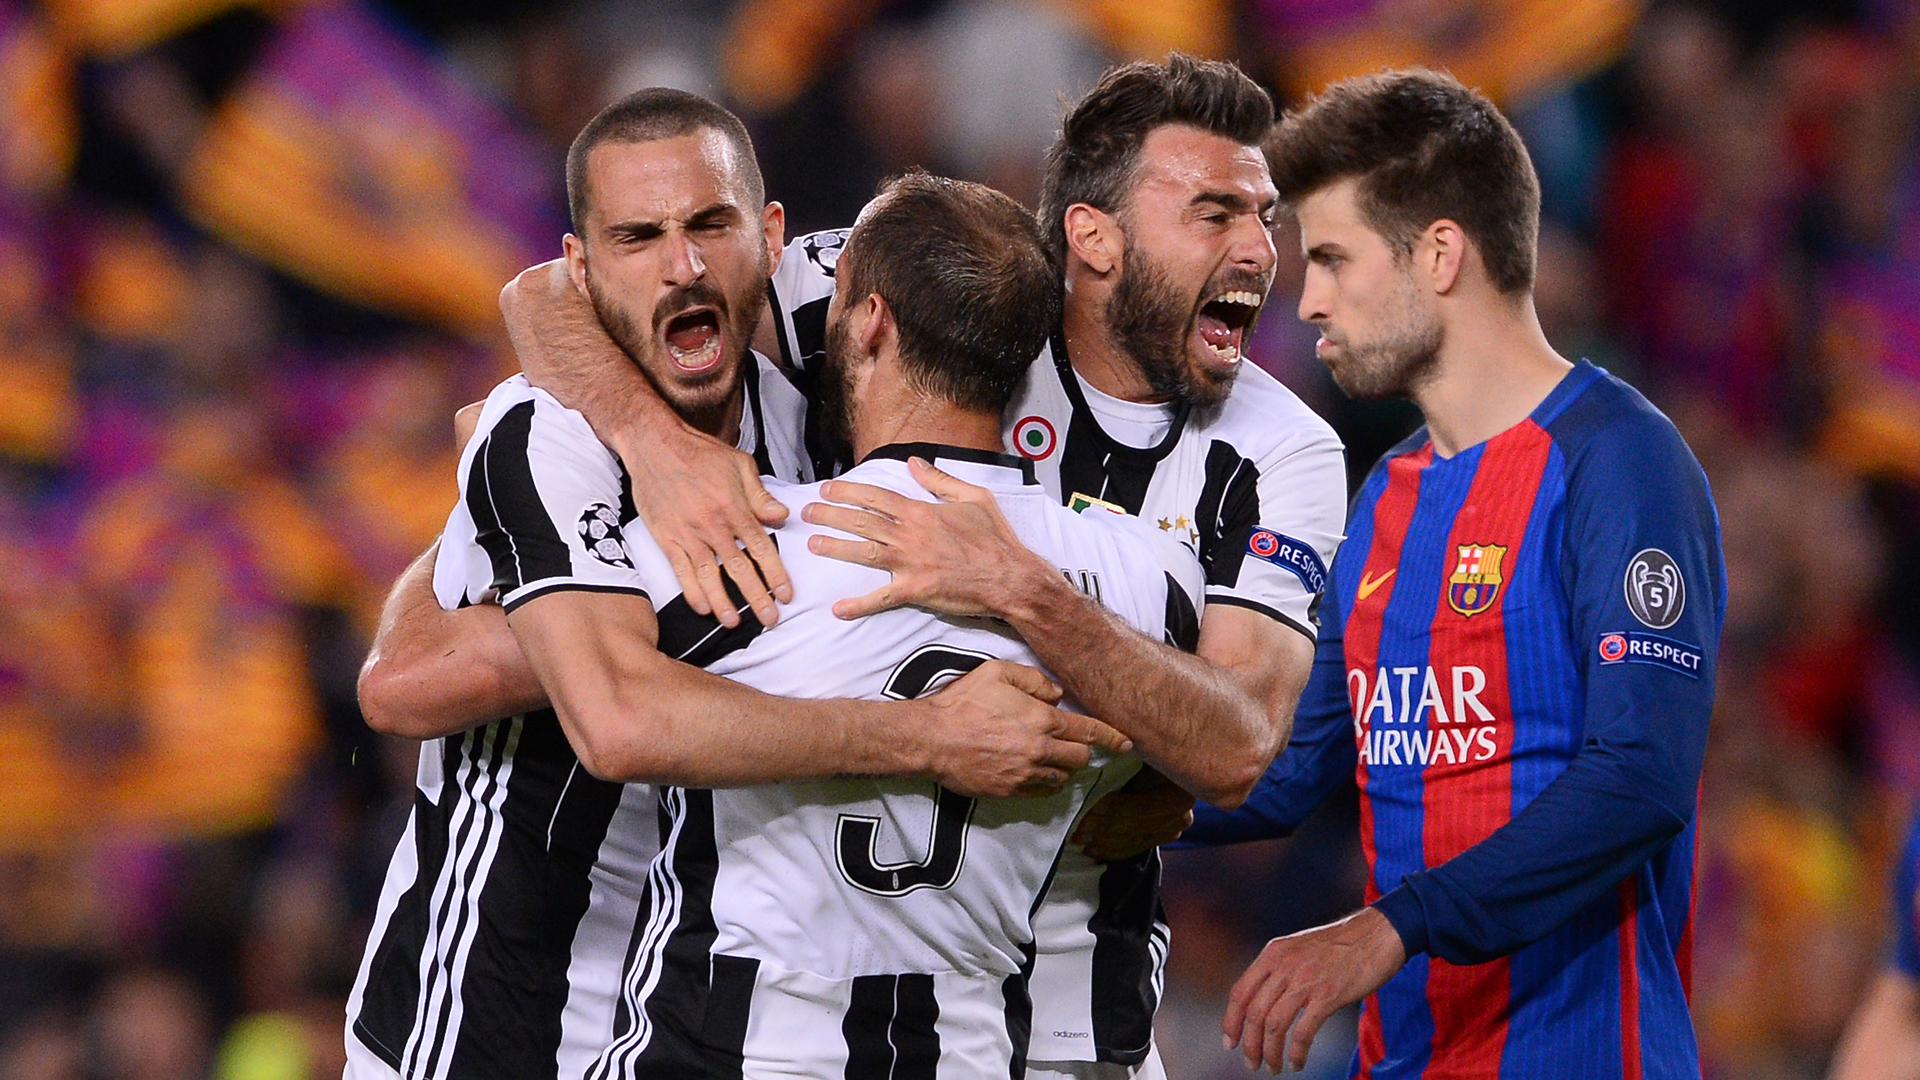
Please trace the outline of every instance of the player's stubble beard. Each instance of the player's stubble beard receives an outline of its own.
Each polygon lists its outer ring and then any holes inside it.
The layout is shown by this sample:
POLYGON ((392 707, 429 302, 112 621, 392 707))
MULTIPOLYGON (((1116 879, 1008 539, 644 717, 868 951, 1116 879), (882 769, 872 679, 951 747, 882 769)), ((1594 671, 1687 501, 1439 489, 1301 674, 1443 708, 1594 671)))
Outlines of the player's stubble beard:
MULTIPOLYGON (((1109 336, 1135 361, 1155 395, 1202 409, 1222 402, 1231 391, 1238 367, 1224 372, 1203 368, 1193 362, 1189 352, 1201 303, 1230 289, 1245 289, 1264 296, 1270 283, 1258 275, 1228 272, 1215 276, 1197 296, 1183 296, 1164 266, 1139 249, 1129 235, 1124 243, 1120 275, 1103 313, 1109 336)), ((1255 325, 1250 320, 1240 340, 1249 341, 1255 325)))
POLYGON ((852 334, 848 315, 827 323, 824 340, 825 356, 824 367, 818 388, 820 411, 818 433, 831 460, 844 467, 852 465, 854 418, 853 389, 849 362, 852 334))
POLYGON ((719 431, 737 400, 743 377, 743 364, 759 311, 765 305, 770 283, 770 264, 763 257, 762 268, 744 288, 744 294, 734 299, 704 277, 673 291, 656 303, 649 332, 643 333, 631 311, 598 285, 589 262, 586 275, 588 297, 604 330, 640 370, 659 395, 686 422, 702 431, 719 431), (675 366, 660 339, 667 322, 688 309, 704 305, 714 307, 722 330, 722 359, 698 381, 688 382, 671 378, 675 366))
POLYGON ((1322 334, 1337 350, 1325 360, 1336 385, 1352 399, 1365 401, 1411 396, 1432 377, 1445 333, 1439 320, 1421 306, 1410 268, 1404 268, 1380 312, 1380 335, 1369 341, 1355 343, 1346 339, 1337 328, 1322 324, 1322 334))

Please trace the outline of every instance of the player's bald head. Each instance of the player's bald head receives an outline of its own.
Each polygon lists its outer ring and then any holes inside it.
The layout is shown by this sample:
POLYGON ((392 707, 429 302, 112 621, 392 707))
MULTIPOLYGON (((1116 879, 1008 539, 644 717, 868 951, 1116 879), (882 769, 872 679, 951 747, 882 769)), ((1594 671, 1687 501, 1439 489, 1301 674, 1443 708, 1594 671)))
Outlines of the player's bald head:
POLYGON ((711 100, 698 95, 662 86, 639 90, 607 106, 583 127, 570 147, 565 164, 570 216, 574 233, 582 235, 591 199, 588 166, 591 151, 602 144, 651 142, 709 130, 721 134, 732 148, 731 163, 748 199, 748 210, 756 210, 766 202, 764 183, 749 134, 737 116, 711 100))

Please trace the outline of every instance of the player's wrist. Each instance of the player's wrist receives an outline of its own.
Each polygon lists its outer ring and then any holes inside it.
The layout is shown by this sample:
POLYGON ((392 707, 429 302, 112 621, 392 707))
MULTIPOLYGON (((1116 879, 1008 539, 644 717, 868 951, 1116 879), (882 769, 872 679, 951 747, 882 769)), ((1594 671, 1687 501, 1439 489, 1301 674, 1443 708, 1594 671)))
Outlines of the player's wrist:
POLYGON ((1429 945, 1429 932, 1424 908, 1417 894, 1404 883, 1377 899, 1370 907, 1381 915, 1398 936, 1407 958, 1426 952, 1429 945))
POLYGON ((1040 626, 1078 601, 1079 593, 1060 571, 1031 550, 1022 547, 1017 549, 1001 572, 989 576, 988 596, 982 598, 984 607, 1023 632, 1040 626))

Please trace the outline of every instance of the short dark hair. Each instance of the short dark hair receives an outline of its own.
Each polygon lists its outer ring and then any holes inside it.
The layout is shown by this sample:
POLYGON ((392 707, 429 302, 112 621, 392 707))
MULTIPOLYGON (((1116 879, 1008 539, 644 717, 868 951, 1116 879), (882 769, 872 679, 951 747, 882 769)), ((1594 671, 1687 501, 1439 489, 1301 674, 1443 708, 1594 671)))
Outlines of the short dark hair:
POLYGON ((1447 74, 1421 68, 1384 72, 1340 81, 1284 116, 1267 144, 1269 164, 1282 201, 1291 205, 1342 180, 1357 179, 1358 206, 1366 222, 1404 256, 1427 226, 1442 218, 1456 221, 1479 250, 1495 288, 1509 295, 1531 288, 1534 280, 1540 201, 1538 178, 1520 135, 1489 99, 1447 74))
POLYGON ((1044 236, 1054 257, 1064 260, 1066 249, 1064 213, 1080 202, 1117 215, 1131 187, 1140 150, 1149 134, 1165 125, 1186 125, 1250 146, 1258 146, 1274 124, 1274 105, 1268 93, 1232 63, 1197 59, 1174 51, 1164 65, 1140 60, 1111 68, 1064 118, 1061 134, 1047 151, 1039 213, 1044 236))
POLYGON ((898 329, 900 354, 909 377, 921 390, 970 411, 998 413, 1004 409, 1059 320, 1059 283, 1032 215, 1012 199, 985 185, 939 177, 915 170, 889 182, 856 223, 846 242, 835 283, 849 305, 877 293, 889 306, 898 329))
POLYGON ((765 201, 764 183, 750 136, 739 118, 719 104, 695 94, 663 86, 638 90, 608 105, 583 127, 569 148, 566 161, 566 180, 572 229, 579 235, 589 204, 587 165, 591 150, 605 142, 640 143, 675 137, 706 129, 718 131, 734 145, 737 168, 743 173, 751 211, 758 211, 765 201))

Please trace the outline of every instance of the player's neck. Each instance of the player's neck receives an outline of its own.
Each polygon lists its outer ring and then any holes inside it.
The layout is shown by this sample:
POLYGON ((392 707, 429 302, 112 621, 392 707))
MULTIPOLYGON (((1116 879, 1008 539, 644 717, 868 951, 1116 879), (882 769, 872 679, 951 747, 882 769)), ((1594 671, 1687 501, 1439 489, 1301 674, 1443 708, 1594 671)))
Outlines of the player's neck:
POLYGON ((1564 377, 1572 365, 1556 353, 1541 330, 1530 297, 1519 304, 1485 304, 1450 322, 1432 376, 1411 395, 1423 412, 1436 454, 1447 458, 1498 435, 1526 419, 1564 377))
POLYGON ((1137 362, 1111 335, 1104 316, 1105 293, 1084 282, 1069 282, 1062 313, 1062 332, 1071 366, 1087 383, 1103 393, 1121 400, 1140 403, 1166 402, 1167 396, 1154 391, 1137 362))
POLYGON ((894 393, 874 393, 872 387, 859 407, 852 439, 855 461, 863 460, 877 448, 896 443, 928 443, 1000 453, 1004 448, 1001 417, 996 413, 983 413, 963 409, 945 401, 905 387, 897 387, 894 393))

